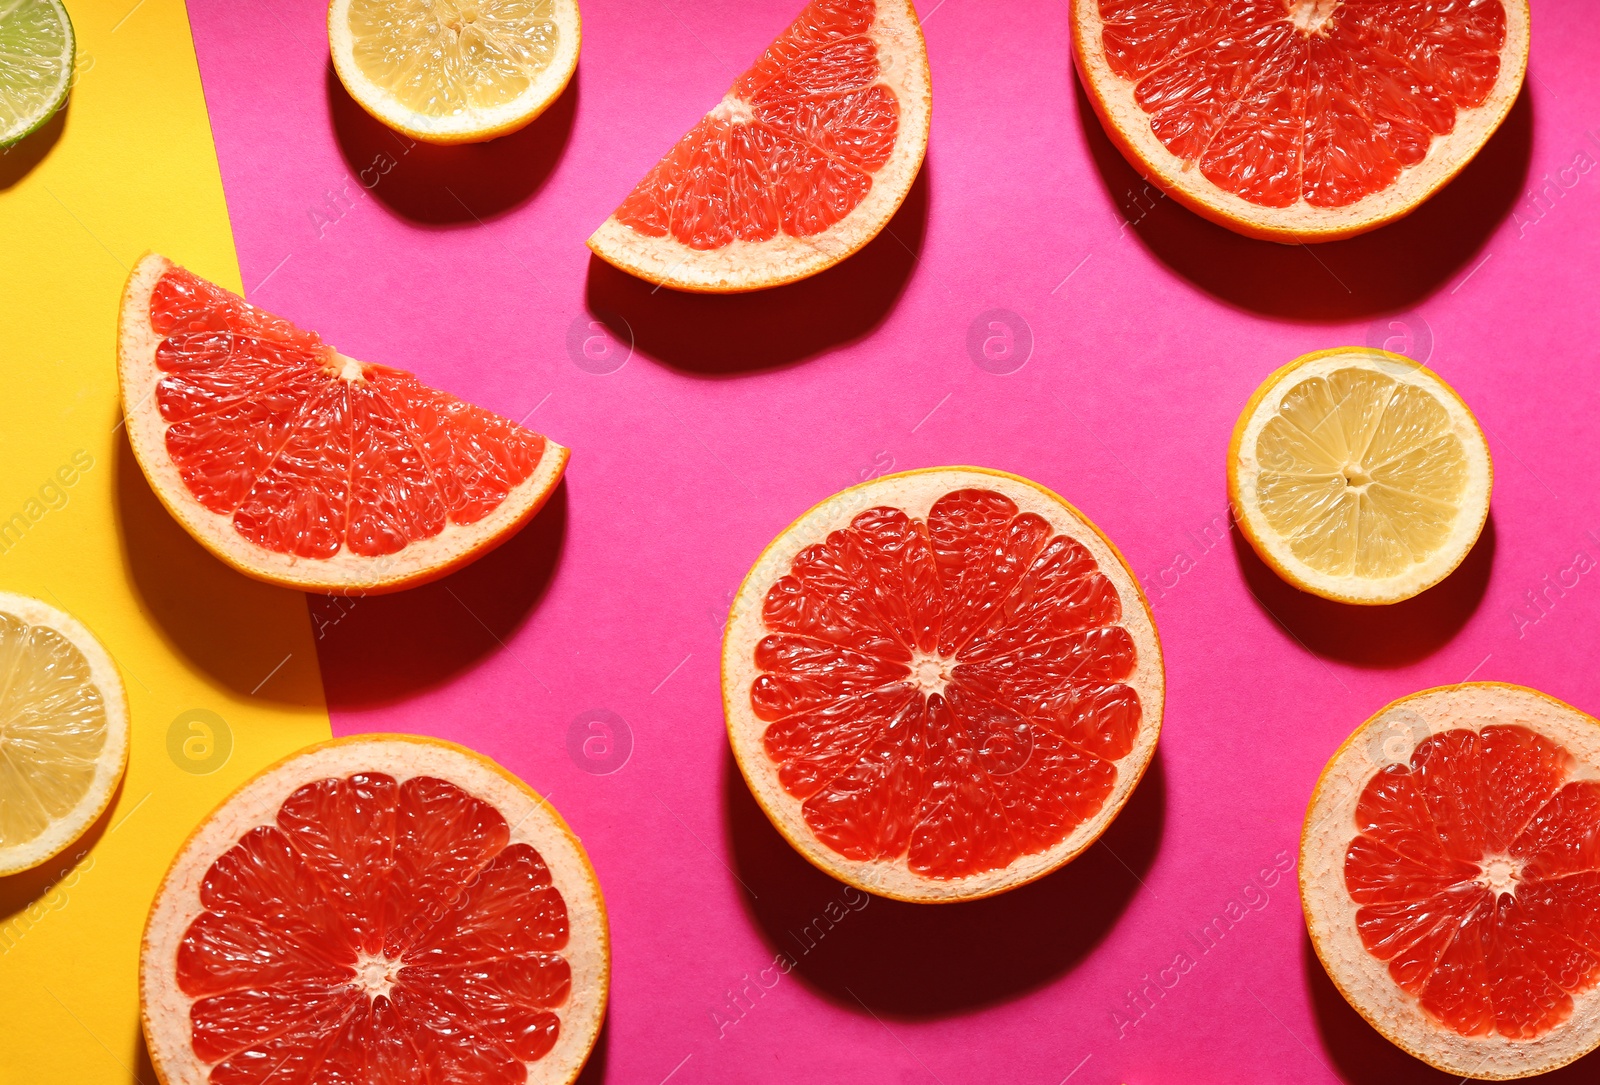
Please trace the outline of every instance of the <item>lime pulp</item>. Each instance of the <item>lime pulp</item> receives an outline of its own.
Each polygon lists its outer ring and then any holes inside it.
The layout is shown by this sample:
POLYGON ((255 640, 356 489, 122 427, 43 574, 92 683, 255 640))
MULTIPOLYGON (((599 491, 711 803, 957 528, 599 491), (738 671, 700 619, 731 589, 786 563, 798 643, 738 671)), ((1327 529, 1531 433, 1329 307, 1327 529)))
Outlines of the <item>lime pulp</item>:
POLYGON ((0 0, 0 150, 6 149, 44 125, 65 101, 72 84, 75 40, 71 22, 60 0, 0 0))

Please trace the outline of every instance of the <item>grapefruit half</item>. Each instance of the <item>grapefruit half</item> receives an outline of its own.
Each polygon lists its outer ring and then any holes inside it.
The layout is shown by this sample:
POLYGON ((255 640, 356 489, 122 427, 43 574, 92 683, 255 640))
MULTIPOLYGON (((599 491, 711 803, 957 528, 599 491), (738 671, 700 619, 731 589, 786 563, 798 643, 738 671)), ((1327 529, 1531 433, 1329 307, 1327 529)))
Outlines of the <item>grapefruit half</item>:
POLYGON ((371 735, 324 742, 290 756, 247 782, 197 827, 176 856, 153 902, 142 943, 140 978, 143 1029, 152 1062, 165 1085, 333 1082, 567 1085, 576 1078, 597 1037, 607 1001, 610 939, 600 887, 580 843, 548 803, 491 760, 449 743, 411 736, 371 735))
POLYGON ((821 272, 861 249, 884 228, 908 194, 925 156, 931 109, 931 84, 925 45, 911 0, 813 0, 753 66, 739 77, 721 101, 662 158, 589 240, 589 247, 607 262, 648 281, 691 292, 740 292, 780 285, 821 272))
POLYGON ((1341 993, 1376 1029, 1409 1053, 1454 1076, 1502 1080, 1540 1074, 1569 1063, 1600 1045, 1600 721, 1532 689, 1496 683, 1470 683, 1424 691, 1389 704, 1359 728, 1330 759, 1313 793, 1302 838, 1300 884, 1308 930, 1317 954, 1341 993))
POLYGON ((902 900, 936 902, 981 898, 1014 888, 1060 867, 1092 844, 1124 805, 1153 756, 1162 717, 1165 678, 1156 627, 1135 578, 1111 542, 1057 494, 1018 476, 980 468, 949 466, 886 476, 838 493, 804 514, 765 550, 736 594, 725 635, 721 678, 731 748, 753 795, 781 834, 814 866, 863 890, 902 900))
POLYGON ((1530 13, 1527 0, 1189 0, 1072 0, 1073 45, 1078 71, 1107 133, 1137 171, 1196 212, 1239 233, 1282 242, 1328 241, 1361 233, 1408 214, 1461 171, 1505 119, 1521 88, 1528 58, 1530 13))
POLYGON ((152 253, 134 266, 123 295, 119 326, 119 368, 123 411, 132 450, 158 498, 191 535, 224 561, 252 577, 303 590, 347 594, 377 594, 423 583, 455 570, 503 542, 535 514, 559 483, 569 451, 524 427, 422 384, 411 373, 347 358, 310 333, 152 253))

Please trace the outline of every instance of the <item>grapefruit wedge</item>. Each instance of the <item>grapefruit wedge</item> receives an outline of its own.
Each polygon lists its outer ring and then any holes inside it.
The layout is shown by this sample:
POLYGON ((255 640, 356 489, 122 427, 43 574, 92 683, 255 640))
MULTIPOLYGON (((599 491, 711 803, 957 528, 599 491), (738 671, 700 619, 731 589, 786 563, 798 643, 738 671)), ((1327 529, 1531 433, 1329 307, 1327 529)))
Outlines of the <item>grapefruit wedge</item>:
POLYGON ((503 542, 540 509, 560 480, 569 451, 528 429, 419 383, 410 373, 345 357, 312 333, 249 305, 243 299, 152 253, 135 265, 124 292, 119 325, 119 367, 123 410, 132 449, 155 493, 188 532, 224 561, 252 577, 307 591, 371 595, 419 584, 451 572, 503 542))
POLYGON ((298 752, 247 782, 195 829, 174 860, 152 904, 141 949, 140 980, 143 1028, 152 1063, 164 1085, 299 1085, 322 1082, 567 1085, 576 1078, 597 1037, 608 997, 609 937, 602 895, 582 846, 549 804, 489 759, 449 743, 411 736, 370 735, 327 742, 298 752))
POLYGON ((931 108, 930 74, 920 25, 910 0, 812 0, 758 61, 736 80, 723 99, 662 158, 589 240, 589 247, 607 262, 648 281, 682 290, 719 293, 755 290, 798 280, 826 269, 861 249, 885 227, 909 192, 925 156, 931 108))
POLYGON ((1369 1022, 1399 1047, 1451 1075, 1485 1080, 1535 1076, 1569 1063, 1600 1045, 1600 721, 1532 689, 1496 683, 1470 683, 1420 692, 1388 705, 1357 730, 1330 759, 1312 797, 1302 838, 1300 881, 1307 926, 1316 951, 1338 989, 1369 1022))
POLYGON ((1527 63, 1530 15, 1527 0, 1243 0, 1221 4, 1203 0, 1072 0, 1073 48, 1080 77, 1109 136, 1140 174, 1198 213, 1242 234, 1284 242, 1328 241, 1358 234, 1406 215, 1458 174, 1502 123, 1520 91, 1527 63))
POLYGON ((753 794, 782 836, 819 869, 868 892, 909 901, 941 902, 980 898, 1015 888, 1063 865, 1094 842, 1127 800, 1154 753, 1163 710, 1164 672, 1155 625, 1134 577, 1113 545, 1069 503, 1034 482, 993 470, 954 466, 885 476, 828 498, 791 525, 762 554, 734 599, 725 636, 721 681, 732 751, 753 794))

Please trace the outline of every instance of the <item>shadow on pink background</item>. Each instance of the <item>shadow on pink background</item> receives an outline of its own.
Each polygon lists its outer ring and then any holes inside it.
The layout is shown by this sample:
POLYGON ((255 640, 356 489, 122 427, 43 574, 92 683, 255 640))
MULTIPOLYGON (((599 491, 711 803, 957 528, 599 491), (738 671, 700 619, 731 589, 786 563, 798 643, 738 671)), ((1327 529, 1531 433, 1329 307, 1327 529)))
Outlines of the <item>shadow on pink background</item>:
MULTIPOLYGON (((1592 663, 1600 587, 1559 580, 1579 550, 1600 557, 1594 374, 1600 175, 1574 166, 1600 157, 1591 18, 1578 0, 1537 2, 1530 80, 1505 127, 1456 182, 1408 220, 1362 238, 1312 249, 1255 243, 1212 226, 1146 189, 1101 133, 1070 71, 1066 3, 923 4, 937 101, 927 167, 891 228, 848 263, 811 281, 759 295, 718 299, 655 291, 591 258, 582 241, 793 15, 798 0, 627 0, 587 5, 579 77, 547 115, 523 133, 480 147, 433 149, 390 134, 351 103, 327 65, 323 3, 190 0, 192 25, 250 300, 319 330, 348 355, 401 366, 573 447, 567 481, 542 516, 500 550, 442 582, 394 597, 310 603, 335 731, 424 731, 477 746, 547 793, 586 841, 607 893, 616 952, 611 1017, 585 1081, 1066 1082, 1376 1082, 1444 1080, 1386 1043, 1343 1004, 1308 949, 1290 868, 1306 800, 1323 762, 1351 729, 1394 696, 1471 677, 1526 682, 1591 710, 1600 709, 1600 674, 1592 663), (1158 762, 1102 843, 1056 876, 994 901, 932 909, 873 899, 858 908, 788 848, 760 815, 728 758, 718 687, 719 634, 732 592, 763 545, 814 501, 875 473, 941 463, 978 463, 1023 473, 1064 493, 1111 534, 1147 585, 1167 654, 1169 702, 1158 762), (1227 528, 1222 460, 1237 411, 1264 375, 1300 353, 1350 342, 1384 344, 1426 360, 1458 388, 1486 426, 1497 470, 1491 528, 1455 577, 1411 603, 1359 612, 1304 597, 1280 584, 1227 528), (969 325, 994 308, 1016 314, 1032 352, 1008 373, 980 367, 966 349, 969 325), (613 719, 607 751, 585 754, 586 720, 613 719), (1233 901, 1239 918, 1219 941, 1196 936, 1233 901), (794 972, 772 979, 776 954, 797 956, 794 972)), ((1593 1059, 1555 1079, 1593 1078, 1593 1059)))

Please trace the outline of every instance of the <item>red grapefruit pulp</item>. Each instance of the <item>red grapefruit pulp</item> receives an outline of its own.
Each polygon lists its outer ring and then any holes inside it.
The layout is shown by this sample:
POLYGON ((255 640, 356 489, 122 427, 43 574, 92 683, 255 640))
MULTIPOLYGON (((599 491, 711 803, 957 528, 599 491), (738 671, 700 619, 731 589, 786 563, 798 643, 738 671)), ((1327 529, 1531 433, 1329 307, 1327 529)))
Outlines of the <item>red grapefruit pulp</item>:
POLYGON ((1391 766, 1367 784, 1356 813, 1361 832, 1346 850, 1345 876, 1364 946, 1386 962, 1390 976, 1432 1016, 1464 1036, 1497 1034, 1521 1040, 1538 1036, 1572 1016, 1573 994, 1600 982, 1600 779, 1571 780, 1572 758, 1562 747, 1518 725, 1444 731, 1419 744, 1408 764, 1391 766))
POLYGON ((316 746, 264 774, 221 807, 182 850, 153 907, 144 956, 145 1007, 152 1052, 165 1080, 230 1085, 366 1082, 372 1085, 430 1082, 493 1085, 569 1080, 586 1054, 604 1004, 605 939, 597 886, 576 841, 551 811, 501 770, 465 751, 428 740, 376 736, 316 746))
POLYGON ((1520 88, 1527 58, 1528 0, 1243 0, 1219 5, 1203 0, 1074 0, 1074 44, 1080 71, 1107 130, 1136 167, 1203 214, 1242 232, 1284 240, 1324 240, 1359 232, 1406 213, 1459 172, 1503 120, 1520 88))
POLYGON ((559 479, 567 451, 530 430, 423 384, 409 373, 344 357, 312 333, 251 306, 238 297, 153 254, 135 267, 124 302, 121 333, 123 399, 133 448, 152 485, 178 519, 219 556, 254 576, 302 588, 373 592, 420 582, 448 571, 494 546, 536 511, 559 479))
POLYGON ((756 289, 812 274, 852 253, 876 235, 902 201, 920 165, 926 145, 929 104, 927 59, 915 13, 907 0, 813 0, 753 66, 739 77, 724 97, 649 172, 589 243, 606 260, 652 281, 690 290, 724 291, 756 289))
POLYGON ((1159 647, 1142 597, 1113 548, 1064 501, 1022 479, 974 469, 941 469, 880 479, 822 504, 780 536, 753 570, 734 605, 724 660, 725 695, 735 752, 758 797, 778 826, 814 862, 865 889, 917 899, 948 899, 996 892, 1045 873, 1087 846, 1115 814, 1152 754, 1162 703, 1159 647))
POLYGON ((1302 838, 1300 883, 1311 944, 1342 994, 1386 1037, 1414 1055, 1456 1076, 1489 1079, 1520 1078, 1556 1069, 1600 1044, 1600 722, 1530 688, 1476 681, 1420 692, 1385 707, 1352 735, 1328 763, 1312 797, 1302 838))

